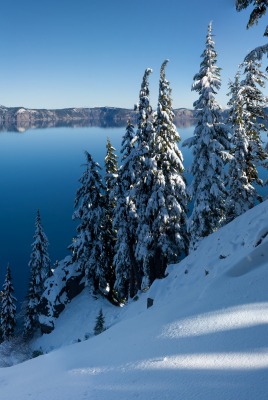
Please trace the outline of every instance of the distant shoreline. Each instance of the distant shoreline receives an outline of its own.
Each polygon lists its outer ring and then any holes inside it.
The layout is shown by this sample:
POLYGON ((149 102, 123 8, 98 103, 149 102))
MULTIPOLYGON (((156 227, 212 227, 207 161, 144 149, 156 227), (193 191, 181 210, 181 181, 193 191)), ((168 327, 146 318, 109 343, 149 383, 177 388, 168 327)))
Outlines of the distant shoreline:
MULTIPOLYGON (((132 110, 122 108, 110 107, 79 108, 49 109, 30 109, 22 107, 10 107, 0 106, 0 131, 12 131, 23 132, 29 129, 61 127, 85 127, 89 126, 110 127, 125 127, 129 118, 135 125, 136 121, 136 112, 132 110)), ((185 127, 193 125, 196 120, 196 111, 184 108, 174 109, 175 118, 174 122, 177 126, 181 126, 185 127)))

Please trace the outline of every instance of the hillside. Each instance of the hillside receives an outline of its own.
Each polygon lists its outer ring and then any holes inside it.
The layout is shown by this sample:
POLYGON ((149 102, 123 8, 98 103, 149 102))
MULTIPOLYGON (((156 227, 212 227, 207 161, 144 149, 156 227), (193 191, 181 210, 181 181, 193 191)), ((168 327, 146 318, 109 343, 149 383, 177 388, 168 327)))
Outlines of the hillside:
POLYGON ((0 386, 1 400, 48 400, 101 399, 118 400, 150 399, 217 400, 266 400, 268 391, 268 293, 267 289, 268 273, 268 201, 266 201, 202 241, 198 250, 178 264, 169 267, 167 279, 155 282, 147 293, 140 294, 139 299, 122 308, 115 308, 102 299, 92 299, 85 290, 69 304, 56 321, 55 329, 52 333, 36 339, 32 345, 33 349, 41 348, 47 354, 12 367, 0 369, 0 386), (104 312, 107 330, 98 336, 92 336, 96 316, 101 308, 104 312), (153 306, 147 310, 146 306, 148 296, 154 300, 153 306), (83 342, 74 344, 78 339, 83 342))
MULTIPOLYGON (((22 107, 10 107, 0 106, 0 131, 17 131, 22 132, 28 129, 58 127, 82 127, 86 126, 117 127, 125 127, 129 118, 134 122, 136 121, 136 113, 132 110, 112 107, 78 108, 54 109, 29 109, 22 107)), ((176 125, 189 126, 193 124, 195 120, 195 111, 183 108, 179 108, 174 110, 176 125)))

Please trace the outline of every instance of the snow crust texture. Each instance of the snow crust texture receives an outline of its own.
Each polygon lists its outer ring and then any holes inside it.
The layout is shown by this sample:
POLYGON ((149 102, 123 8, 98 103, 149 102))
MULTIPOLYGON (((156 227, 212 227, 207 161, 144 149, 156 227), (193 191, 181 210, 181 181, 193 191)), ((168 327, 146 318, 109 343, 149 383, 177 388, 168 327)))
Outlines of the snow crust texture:
POLYGON ((12 367, 0 369, 0 400, 48 400, 90 400, 178 399, 189 400, 268 400, 268 292, 267 288, 268 274, 268 200, 238 218, 201 242, 199 248, 179 264, 169 266, 168 277, 154 282, 148 292, 140 294, 139 300, 130 302, 125 308, 115 308, 102 299, 93 300, 89 293, 85 290, 70 303, 55 322, 55 331, 34 341, 33 348, 42 348, 47 354, 12 367), (101 307, 107 330, 97 336, 93 336, 94 323, 101 307), (154 300, 154 305, 147 310, 146 305, 148 296, 154 300), (70 344, 79 338, 82 343, 70 344))

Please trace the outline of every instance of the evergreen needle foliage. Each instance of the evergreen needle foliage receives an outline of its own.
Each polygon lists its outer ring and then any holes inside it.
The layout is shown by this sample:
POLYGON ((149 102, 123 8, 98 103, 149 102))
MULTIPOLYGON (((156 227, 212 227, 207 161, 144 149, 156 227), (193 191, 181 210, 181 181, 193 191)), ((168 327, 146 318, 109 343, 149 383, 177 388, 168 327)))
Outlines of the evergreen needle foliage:
POLYGON ((44 283, 47 277, 50 273, 50 261, 48 253, 48 240, 42 226, 41 221, 40 211, 38 209, 35 224, 35 228, 34 241, 32 245, 32 251, 29 264, 30 270, 30 277, 27 300, 27 305, 24 324, 25 332, 26 335, 32 334, 34 329, 38 326, 38 317, 39 313, 38 308, 40 301, 40 299, 44 291, 44 283))
POLYGON ((98 291, 102 291, 106 289, 106 275, 102 261, 103 239, 103 221, 105 206, 104 194, 105 189, 101 178, 100 171, 101 167, 94 161, 89 153, 85 152, 86 159, 85 170, 79 180, 81 185, 76 194, 75 203, 76 209, 73 215, 73 219, 80 221, 77 230, 77 235, 71 246, 73 262, 77 262, 77 269, 83 272, 85 279, 85 284, 93 286, 94 290, 98 291))
POLYGON ((132 230, 133 216, 134 211, 133 210, 134 205, 129 196, 133 181, 134 174, 133 165, 134 140, 135 136, 134 127, 129 119, 127 126, 126 131, 122 139, 121 151, 122 157, 121 162, 121 166, 118 171, 117 185, 113 188, 112 195, 116 200, 116 205, 114 209, 113 222, 113 226, 117 233, 117 238, 115 246, 115 254, 113 262, 115 273, 115 279, 114 289, 119 300, 124 300, 135 295, 135 289, 133 284, 130 285, 132 279, 134 267, 136 263, 134 255, 135 231, 132 230))
POLYGON ((215 50, 215 44, 212 38, 212 23, 209 23, 205 49, 201 56, 202 60, 199 73, 194 76, 194 82, 192 87, 199 95, 199 99, 193 104, 197 112, 197 125, 194 131, 194 137, 185 141, 183 144, 193 148, 193 161, 191 169, 193 180, 189 188, 189 194, 194 202, 193 210, 188 223, 188 229, 191 239, 190 248, 195 249, 202 238, 217 230, 225 221, 225 202, 227 194, 225 183, 225 177, 224 166, 228 159, 228 152, 230 145, 228 137, 228 130, 222 120, 220 111, 221 109, 216 100, 215 95, 221 86, 220 73, 220 68, 216 66, 217 54, 215 50))
POLYGON ((11 338, 14 334, 16 324, 16 320, 15 316, 16 312, 16 307, 15 302, 18 300, 13 296, 14 290, 12 282, 10 266, 8 263, 7 267, 5 279, 3 286, 1 300, 1 335, 3 340, 7 340, 11 338))
POLYGON ((102 309, 100 309, 99 313, 96 319, 96 323, 94 329, 94 335, 98 335, 104 331, 105 331, 105 320, 103 314, 102 309))
POLYGON ((103 242, 102 255, 101 253, 103 268, 105 272, 105 278, 109 289, 108 296, 112 301, 114 288, 115 279, 115 275, 113 266, 113 262, 115 251, 116 236, 116 232, 113 226, 113 220, 114 210, 116 206, 116 202, 113 194, 113 190, 116 190, 117 181, 118 169, 117 157, 115 153, 115 148, 111 144, 109 138, 107 138, 107 146, 106 144, 107 151, 105 159, 105 192, 104 201, 105 199, 104 208, 105 206, 102 224, 103 228, 102 238, 103 242))

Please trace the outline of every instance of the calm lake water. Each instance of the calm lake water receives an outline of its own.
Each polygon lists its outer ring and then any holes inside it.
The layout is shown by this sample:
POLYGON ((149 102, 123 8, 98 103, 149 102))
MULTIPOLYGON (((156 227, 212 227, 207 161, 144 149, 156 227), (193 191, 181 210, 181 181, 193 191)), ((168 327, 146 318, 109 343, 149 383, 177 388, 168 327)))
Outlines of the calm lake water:
MULTIPOLYGON (((87 150, 102 167, 106 152, 106 141, 109 137, 119 156, 122 136, 126 128, 107 128, 89 127, 87 128, 55 128, 30 130, 23 133, 11 132, 0 132, 0 186, 1 190, 0 205, 0 286, 2 285, 8 261, 11 266, 16 296, 20 303, 26 296, 29 273, 28 265, 33 238, 35 218, 37 209, 41 210, 42 223, 50 243, 49 252, 52 263, 63 258, 69 254, 67 248, 75 234, 75 223, 72 219, 74 199, 76 191, 79 186, 78 180, 83 171, 84 156, 83 152, 87 150)), ((191 162, 191 154, 187 148, 182 148, 185 168, 188 168, 191 162)), ((178 129, 183 140, 192 135, 193 127, 178 129)))

